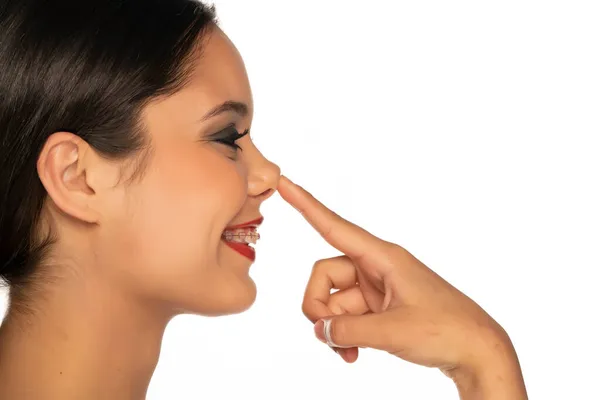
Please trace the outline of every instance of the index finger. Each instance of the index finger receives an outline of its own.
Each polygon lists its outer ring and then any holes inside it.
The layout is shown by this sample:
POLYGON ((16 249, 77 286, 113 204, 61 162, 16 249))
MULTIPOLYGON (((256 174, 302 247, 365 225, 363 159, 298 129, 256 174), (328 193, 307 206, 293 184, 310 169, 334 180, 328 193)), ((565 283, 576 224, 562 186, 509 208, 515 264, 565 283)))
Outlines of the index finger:
POLYGON ((328 208, 314 197, 307 191, 284 176, 281 176, 279 183, 278 190, 282 198, 300 212, 304 217, 327 242, 335 248, 354 259, 362 258, 368 250, 370 252, 383 243, 383 241, 360 227, 346 220, 328 208))

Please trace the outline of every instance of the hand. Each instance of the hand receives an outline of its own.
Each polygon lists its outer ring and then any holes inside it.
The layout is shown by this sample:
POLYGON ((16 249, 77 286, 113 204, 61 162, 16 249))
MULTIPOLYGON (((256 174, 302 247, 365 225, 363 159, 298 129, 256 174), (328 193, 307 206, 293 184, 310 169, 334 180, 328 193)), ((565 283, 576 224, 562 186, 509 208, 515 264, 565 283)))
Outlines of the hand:
POLYGON ((515 389, 504 397, 488 397, 520 399, 527 398, 516 355, 507 334, 498 323, 474 302, 398 245, 382 240, 339 216, 327 208, 301 187, 282 176, 278 190, 283 199, 295 207, 326 241, 345 255, 318 261, 315 265, 304 296, 303 312, 315 325, 315 333, 319 339, 334 348, 346 362, 356 362, 359 347, 367 347, 386 351, 407 361, 425 366, 438 368, 455 380, 460 390, 499 393, 490 382, 498 379, 505 385, 513 384, 515 389))

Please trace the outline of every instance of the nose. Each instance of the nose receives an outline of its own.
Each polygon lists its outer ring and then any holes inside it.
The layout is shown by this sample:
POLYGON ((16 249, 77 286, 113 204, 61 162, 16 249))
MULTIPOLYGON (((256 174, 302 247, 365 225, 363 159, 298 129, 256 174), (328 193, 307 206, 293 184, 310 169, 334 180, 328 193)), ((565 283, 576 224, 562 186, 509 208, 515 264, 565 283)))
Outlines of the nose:
POLYGON ((281 173, 279 166, 267 159, 256 149, 255 150, 250 164, 248 180, 248 195, 258 199, 261 202, 269 198, 275 191, 278 185, 281 173))

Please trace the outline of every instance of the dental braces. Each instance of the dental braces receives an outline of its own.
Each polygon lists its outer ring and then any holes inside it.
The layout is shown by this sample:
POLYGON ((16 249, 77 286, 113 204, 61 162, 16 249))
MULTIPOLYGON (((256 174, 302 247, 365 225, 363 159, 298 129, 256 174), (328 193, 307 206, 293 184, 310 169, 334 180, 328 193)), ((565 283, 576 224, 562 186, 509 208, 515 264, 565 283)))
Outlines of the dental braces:
POLYGON ((226 241, 239 243, 254 244, 260 239, 260 234, 254 230, 248 230, 246 229, 244 230, 228 231, 224 232, 222 236, 226 241))

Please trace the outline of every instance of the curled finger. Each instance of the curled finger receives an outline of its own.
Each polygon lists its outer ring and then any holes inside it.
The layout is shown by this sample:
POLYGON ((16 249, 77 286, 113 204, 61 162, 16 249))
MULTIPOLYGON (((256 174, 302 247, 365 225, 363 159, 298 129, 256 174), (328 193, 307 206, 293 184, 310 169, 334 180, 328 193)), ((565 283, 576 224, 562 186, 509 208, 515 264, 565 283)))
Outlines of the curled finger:
POLYGON ((328 305, 333 294, 330 292, 334 289, 344 290, 356 287, 357 279, 356 268, 350 259, 346 255, 318 261, 314 266, 305 291, 302 309, 307 318, 313 323, 320 319, 334 314, 328 305))

